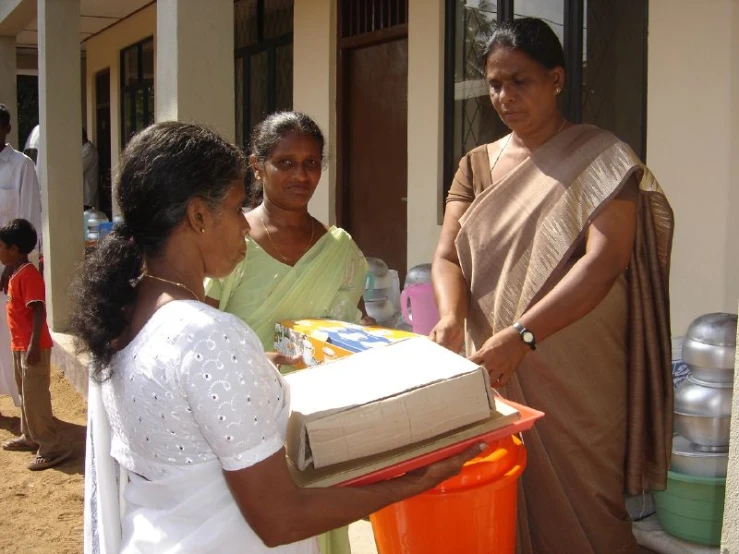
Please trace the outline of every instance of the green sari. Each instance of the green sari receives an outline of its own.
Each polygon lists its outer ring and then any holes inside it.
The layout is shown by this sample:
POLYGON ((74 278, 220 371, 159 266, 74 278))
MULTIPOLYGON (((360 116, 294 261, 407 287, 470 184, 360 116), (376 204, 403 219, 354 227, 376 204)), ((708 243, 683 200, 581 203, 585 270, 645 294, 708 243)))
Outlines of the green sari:
MULTIPOLYGON (((294 266, 285 265, 268 254, 248 236, 246 257, 227 278, 220 280, 207 280, 205 294, 219 301, 219 308, 240 318, 254 330, 266 351, 274 350, 275 323, 284 320, 311 318, 327 318, 358 323, 363 315, 357 306, 364 289, 367 266, 365 258, 348 233, 332 226, 294 266)), ((322 534, 319 539, 322 554, 351 554, 347 527, 322 534)), ((289 368, 282 366, 283 373, 289 368)))

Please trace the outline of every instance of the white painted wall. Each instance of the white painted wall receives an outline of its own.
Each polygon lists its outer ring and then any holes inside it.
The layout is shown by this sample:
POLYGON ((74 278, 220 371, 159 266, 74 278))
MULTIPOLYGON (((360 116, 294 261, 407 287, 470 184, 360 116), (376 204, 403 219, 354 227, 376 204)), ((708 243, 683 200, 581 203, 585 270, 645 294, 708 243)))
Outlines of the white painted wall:
POLYGON ((443 173, 443 106, 444 46, 444 0, 409 0, 408 107, 408 267, 431 261, 439 234, 442 203, 443 173))
POLYGON ((666 192, 675 212, 676 226, 671 275, 672 334, 683 334, 692 319, 703 313, 715 311, 735 311, 739 295, 739 266, 736 244, 739 233, 739 205, 737 148, 739 144, 739 91, 737 87, 739 57, 737 12, 739 4, 736 0, 710 0, 710 7, 697 16, 695 2, 688 0, 650 0, 649 26, 647 162, 666 192))
POLYGON ((307 114, 317 122, 324 134, 327 142, 325 150, 328 156, 328 164, 310 204, 311 213, 322 222, 333 225, 336 221, 336 128, 337 116, 336 99, 337 85, 336 81, 337 69, 337 0, 294 0, 293 91, 293 109, 307 114))

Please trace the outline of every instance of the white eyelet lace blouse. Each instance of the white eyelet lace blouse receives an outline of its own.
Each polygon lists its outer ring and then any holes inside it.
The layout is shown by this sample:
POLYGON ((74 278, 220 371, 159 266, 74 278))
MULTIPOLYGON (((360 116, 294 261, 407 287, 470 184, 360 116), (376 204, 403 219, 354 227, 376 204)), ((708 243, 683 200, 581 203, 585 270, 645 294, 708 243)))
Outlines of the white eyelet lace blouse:
POLYGON ((303 541, 275 549, 268 549, 246 523, 229 491, 222 472, 243 469, 266 459, 283 447, 289 409, 288 388, 279 373, 267 359, 256 335, 238 318, 195 301, 174 301, 160 308, 128 346, 115 355, 110 366, 111 378, 102 385, 103 400, 111 429, 111 455, 132 474, 125 490, 126 509, 122 515, 122 552, 248 552, 317 553, 316 540, 303 541))

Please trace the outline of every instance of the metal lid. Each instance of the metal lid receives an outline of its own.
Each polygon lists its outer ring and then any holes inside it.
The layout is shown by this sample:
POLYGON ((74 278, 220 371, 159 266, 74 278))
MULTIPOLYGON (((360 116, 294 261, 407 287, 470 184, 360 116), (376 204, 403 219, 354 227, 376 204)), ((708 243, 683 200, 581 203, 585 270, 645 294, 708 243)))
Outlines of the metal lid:
POLYGON ((727 457, 729 453, 725 450, 721 451, 700 451, 695 448, 689 440, 679 435, 673 436, 673 453, 676 454, 687 457, 704 458, 718 458, 727 457))
POLYGON ((431 282, 431 270, 432 264, 428 263, 417 265, 408 270, 405 280, 405 287, 416 284, 423 284, 431 282))
POLYGON ((712 345, 721 346, 736 347, 737 325, 737 315, 729 313, 709 313, 696 318, 690 325, 686 333, 686 337, 699 342, 712 345))
POLYGON ((387 274, 389 270, 388 267, 384 261, 378 258, 372 257, 368 257, 366 258, 368 265, 368 273, 372 274, 376 276, 383 276, 387 274))

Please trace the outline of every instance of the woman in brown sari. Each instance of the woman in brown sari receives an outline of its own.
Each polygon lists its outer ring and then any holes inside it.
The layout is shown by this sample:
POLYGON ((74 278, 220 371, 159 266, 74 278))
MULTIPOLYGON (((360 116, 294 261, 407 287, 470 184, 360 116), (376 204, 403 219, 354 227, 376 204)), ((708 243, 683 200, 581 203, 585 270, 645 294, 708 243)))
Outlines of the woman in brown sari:
POLYGON ((544 411, 546 415, 525 438, 530 458, 519 500, 519 551, 526 554, 610 554, 639 552, 624 504, 624 494, 665 488, 672 436, 672 395, 668 293, 669 260, 673 223, 671 210, 658 184, 629 147, 611 134, 592 126, 571 124, 561 114, 556 104, 565 82, 564 55, 556 35, 543 21, 527 18, 503 24, 494 33, 485 51, 485 74, 494 108, 512 133, 496 142, 472 150, 462 159, 448 196, 445 218, 433 265, 433 279, 441 318, 430 337, 457 352, 465 341, 471 359, 487 367, 492 381, 506 397, 544 411))

